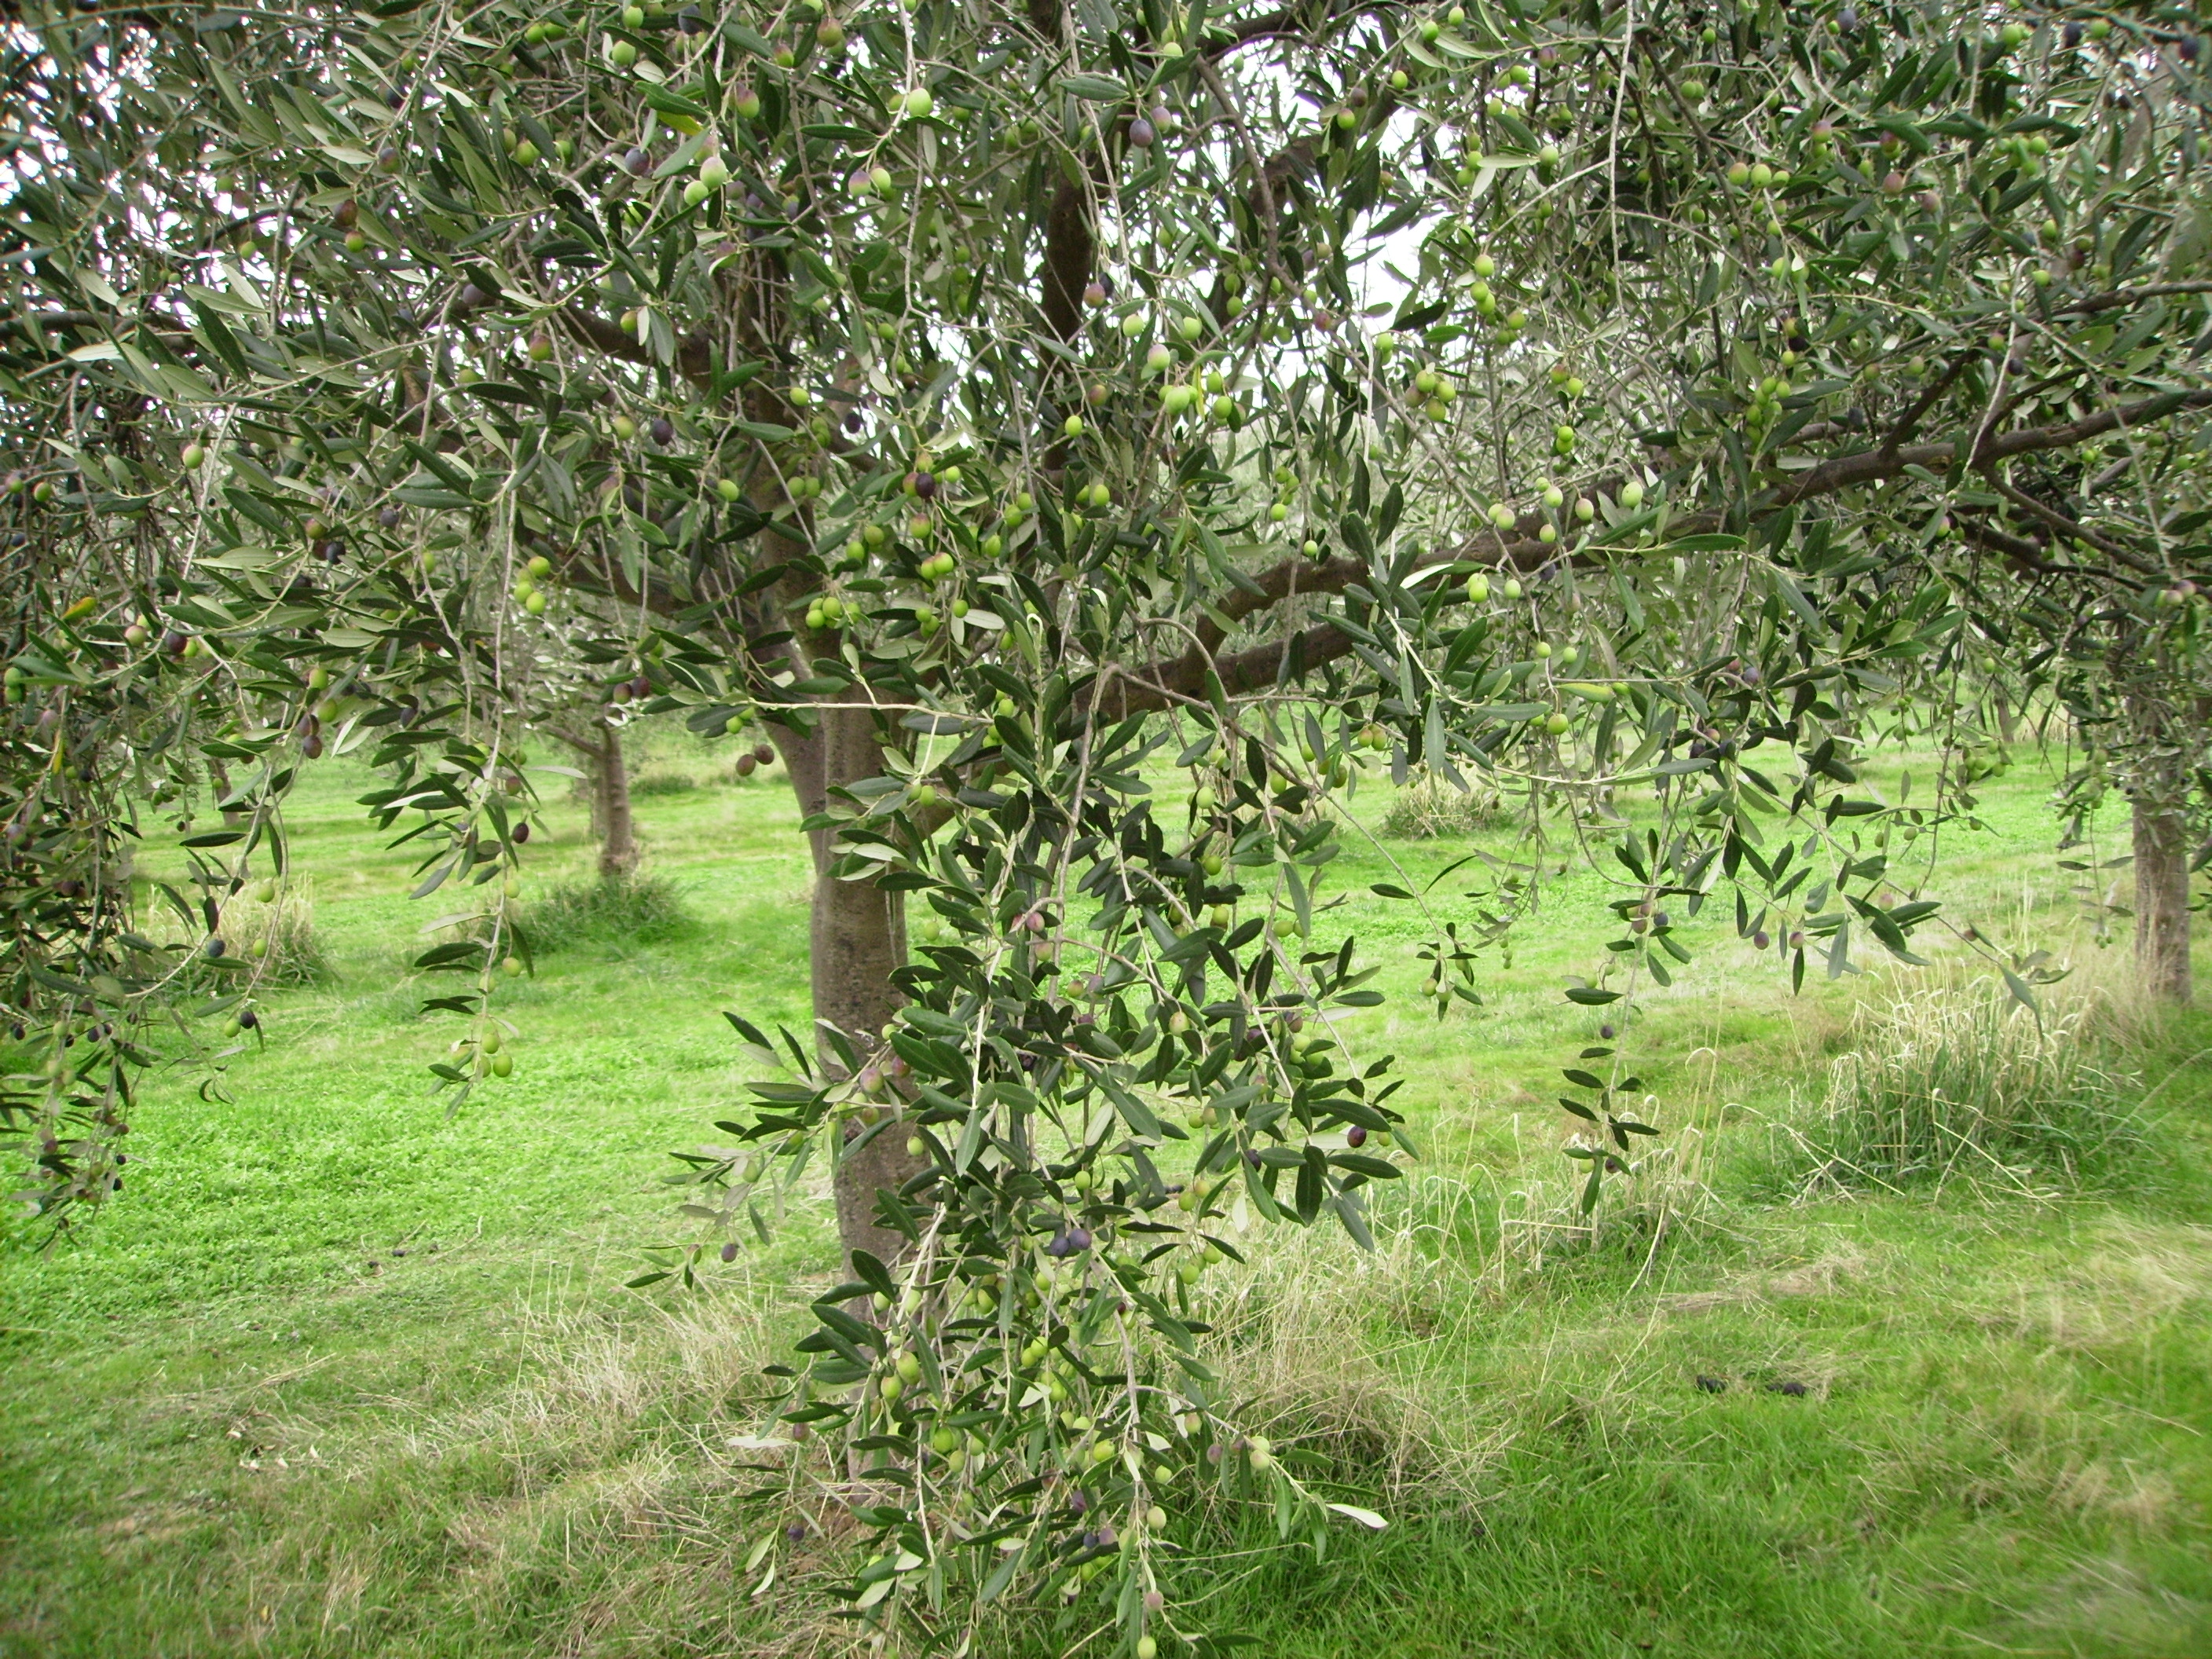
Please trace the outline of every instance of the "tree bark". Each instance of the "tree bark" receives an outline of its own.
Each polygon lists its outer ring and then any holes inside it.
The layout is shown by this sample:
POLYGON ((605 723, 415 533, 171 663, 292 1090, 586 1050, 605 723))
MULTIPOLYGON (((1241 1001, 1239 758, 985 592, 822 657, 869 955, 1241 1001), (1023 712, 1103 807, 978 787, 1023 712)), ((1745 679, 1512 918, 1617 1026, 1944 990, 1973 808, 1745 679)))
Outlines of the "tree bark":
POLYGON ((619 729, 595 713, 584 721, 581 732, 553 725, 546 729, 575 751, 585 763, 583 791, 590 809, 592 834, 599 844, 597 871, 602 879, 622 879, 634 873, 640 858, 619 729))
POLYGON ((641 856, 635 836, 625 760, 618 729, 602 720, 597 734, 599 741, 592 772, 594 827, 600 842, 597 871, 603 880, 623 880, 635 872, 641 856))
POLYGON ((2193 994, 2190 931, 2190 864, 2186 816, 2179 805, 2151 790, 2138 789, 2133 805, 2133 867, 2135 878, 2136 961, 2142 983, 2154 999, 2179 1006, 2190 1005, 2193 994))
MULTIPOLYGON (((835 857, 834 830, 810 831, 815 874, 810 918, 811 976, 817 1053, 825 1067, 840 1077, 847 1072, 823 1027, 842 1034, 865 1066, 902 1001, 891 977, 907 956, 903 895, 882 889, 874 880, 842 880, 828 872, 835 857)), ((864 1249, 888 1263, 908 1247, 903 1234, 876 1222, 878 1193, 896 1188, 926 1165, 906 1152, 907 1130, 894 1121, 853 1151, 865 1127, 854 1122, 833 1184, 842 1251, 864 1249)), ((883 756, 872 714, 864 708, 823 708, 814 736, 806 739, 777 734, 801 809, 810 816, 825 810, 830 788, 882 775, 883 756)))

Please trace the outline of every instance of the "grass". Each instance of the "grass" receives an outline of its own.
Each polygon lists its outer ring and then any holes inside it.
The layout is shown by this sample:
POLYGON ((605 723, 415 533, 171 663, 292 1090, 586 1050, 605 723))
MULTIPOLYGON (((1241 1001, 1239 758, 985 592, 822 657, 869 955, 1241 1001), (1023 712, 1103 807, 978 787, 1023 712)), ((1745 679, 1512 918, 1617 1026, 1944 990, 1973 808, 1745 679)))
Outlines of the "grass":
MULTIPOLYGON (((1264 1516, 1194 1534, 1176 1614, 1185 1628, 1243 1627, 1280 1656, 1949 1655, 2188 1656, 2212 1650, 2212 1175, 2207 1022, 2096 1018, 2054 1063, 2140 1075, 2081 1097, 2138 1115, 2138 1142, 2100 1178, 1809 1183, 1799 1138, 1820 1130, 1835 1061, 1881 1076, 1881 1010, 1924 982, 1903 971, 1808 987, 1802 998, 1715 913, 1685 931, 1699 960, 1628 1034, 1666 1135, 1590 1230, 1576 1218, 1551 1078, 1599 1021, 1559 1001, 1560 975, 1592 968, 1589 875, 1556 882, 1510 965, 1485 969, 1486 1005, 1438 1025, 1412 1002, 1423 918, 1364 896, 1372 880, 1413 886, 1494 835, 1355 843, 1330 869, 1393 1002, 1348 1029, 1355 1051, 1401 1055, 1427 1159, 1365 1257, 1328 1234, 1267 1238, 1249 1275, 1223 1280, 1216 1343, 1253 1410, 1319 1459, 1343 1496, 1386 1510, 1389 1531, 1339 1538, 1324 1560, 1271 1555, 1264 1516)), ((702 1297, 623 1293, 645 1247, 678 1237, 664 1154, 710 1135, 748 1076, 718 1010, 803 1024, 807 854, 781 778, 732 782, 711 751, 670 737, 639 768, 721 781, 640 800, 650 878, 680 889, 689 921, 672 932, 574 926, 505 996, 517 1072, 449 1118, 424 1073, 447 1028, 422 1019, 409 862, 359 830, 361 776, 319 767, 295 805, 293 835, 329 977, 270 994, 265 1040, 224 1060, 220 1098, 202 1099, 183 1066, 149 1088, 131 1194, 94 1227, 48 1251, 22 1236, 0 1252, 0 1324, 10 1402, 0 1430, 0 1655, 627 1656, 836 1650, 805 1579, 834 1546, 810 1539, 779 1585, 756 1601, 746 1553, 770 1524, 736 1437, 830 1261, 828 1218, 817 1207, 702 1297)), ((1946 842, 1939 892, 1990 938, 2076 950, 2088 978, 2118 983, 2049 861, 2044 783, 2022 768, 1989 796, 1985 831, 1946 842)), ((580 814, 561 805, 534 852, 528 900, 591 885, 580 814)), ((1002 1632, 994 1651, 1060 1654, 1069 1636, 1030 1626, 1002 1632)))
POLYGON ((695 923, 678 884, 666 877, 634 873, 623 876, 556 884, 525 908, 519 926, 535 954, 552 953, 592 944, 617 946, 666 943, 694 930, 695 923))
POLYGON ((2140 1087, 2103 1064, 2081 1029, 2092 1010, 2078 1001, 2033 1010, 1985 977, 1961 985, 1954 976, 1901 994, 1886 1007, 1869 1008, 1855 1024, 1853 1047, 1831 1064, 1825 1110, 1804 1138, 1819 1177, 1841 1183, 1871 1182, 1891 1187, 1917 1181, 1997 1182, 2030 1192, 2054 1182, 2068 1187, 2122 1167, 2143 1139, 2130 1098, 2140 1087))

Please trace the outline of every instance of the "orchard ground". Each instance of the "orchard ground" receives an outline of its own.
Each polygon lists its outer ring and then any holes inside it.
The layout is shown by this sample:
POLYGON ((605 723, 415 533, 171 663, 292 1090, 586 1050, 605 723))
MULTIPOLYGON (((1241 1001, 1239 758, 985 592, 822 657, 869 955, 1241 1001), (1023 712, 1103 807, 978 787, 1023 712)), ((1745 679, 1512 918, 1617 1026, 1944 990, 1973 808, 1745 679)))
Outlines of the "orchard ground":
MULTIPOLYGON (((1716 905, 1685 931, 1698 959, 1630 1034, 1668 1148, 1631 1217, 1588 1243, 1577 1234, 1553 1080, 1603 1017, 1560 1001, 1564 975, 1595 969, 1606 936, 1594 877, 1555 878, 1507 966, 1485 957, 1482 1009, 1424 1015, 1413 908, 1369 896, 1374 880, 1415 886, 1491 837, 1352 843, 1331 883, 1392 1001, 1350 1027, 1358 1051, 1399 1054, 1424 1173, 1381 1206, 1377 1254, 1360 1258, 1341 1237, 1257 1237, 1253 1273, 1216 1270, 1225 1352, 1259 1414, 1311 1449, 1312 1479, 1392 1522, 1374 1536, 1347 1524, 1325 1558, 1272 1551, 1272 1518, 1224 1510, 1178 1582, 1182 1627, 1249 1631, 1269 1655, 1522 1656, 2203 1655, 2212 1645, 2212 1020, 2148 1018, 2125 996, 2125 917, 2100 951, 2074 881, 2126 882, 2056 867, 2047 773, 2027 753, 1984 799, 1984 831, 1948 830, 1931 891, 1993 937, 2056 948, 2105 999, 2094 1026, 2142 1110, 2144 1146, 2083 1187, 2001 1174, 1895 1192, 1820 1190, 1790 1132, 1817 1109, 1829 1060, 1854 1042, 1853 1009, 1917 981, 1906 968, 1790 988, 1716 905)), ((0 1249, 0 1328, 9 1405, 0 1422, 0 1655, 641 1656, 830 1651, 850 1636, 808 1588, 838 1549, 834 1528, 747 1571, 755 1542, 782 1524, 741 1441, 834 1255, 826 1203, 805 1205, 699 1294, 623 1290, 648 1247, 689 1239, 663 1176, 744 1104, 746 1062, 720 1010, 805 1029, 806 858, 781 774, 733 783, 723 753, 670 736, 637 770, 650 870, 682 884, 692 921, 657 938, 579 939, 505 991, 516 1069, 449 1116, 422 1069, 445 1041, 409 961, 438 907, 407 902, 409 857, 384 848, 353 803, 369 781, 342 763, 313 769, 289 810, 331 981, 270 997, 264 1038, 232 1058, 217 1101, 182 1066, 150 1085, 124 1200, 56 1249, 22 1231, 0 1249)), ((588 871, 581 813, 556 803, 526 890, 588 871)), ((1002 1652, 1065 1652, 1099 1619, 1001 1632, 1002 1652)), ((1466 917, 1464 871, 1437 886, 1439 915, 1466 917)), ((1390 791, 1370 779, 1355 810, 1378 823, 1390 791)), ((2125 851, 2117 811, 2088 860, 2125 851)))

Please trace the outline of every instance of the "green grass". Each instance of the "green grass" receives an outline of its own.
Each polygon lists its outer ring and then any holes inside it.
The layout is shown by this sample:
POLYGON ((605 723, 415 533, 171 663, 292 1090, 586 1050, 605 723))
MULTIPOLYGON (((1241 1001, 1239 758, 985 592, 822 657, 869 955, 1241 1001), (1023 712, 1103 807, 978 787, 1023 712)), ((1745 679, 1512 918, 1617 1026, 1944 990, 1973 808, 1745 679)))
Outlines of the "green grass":
MULTIPOLYGON (((1366 896, 1369 882, 1426 878, 1492 836, 1350 845, 1332 880, 1395 1000, 1349 1029, 1355 1051, 1400 1055, 1428 1160, 1374 1258, 1329 1237, 1271 1239, 1221 1309, 1222 1352, 1253 1403, 1393 1527, 1286 1559, 1232 1510, 1200 1536, 1176 1599, 1183 1628, 1249 1628, 1273 1655, 2192 1655, 2212 1651, 2212 1080, 2208 1023, 2105 1020, 2148 1097, 2141 1142, 2094 1182, 1907 1183, 1823 1193, 1790 1125, 1808 1124, 1860 1000, 1911 987, 1909 974, 1809 984, 1802 998, 1715 912, 1686 930, 1700 960, 1631 1033, 1666 1147, 1595 1242, 1573 1229, 1552 1078, 1601 1020, 1559 1000, 1561 976, 1596 967, 1595 877, 1555 880, 1509 966, 1485 967, 1485 1006, 1437 1024, 1412 1002, 1425 919, 1366 896)), ((639 769, 716 781, 638 800, 648 875, 680 890, 686 919, 671 931, 575 926, 503 995, 517 1071, 451 1115, 426 1076, 453 1024, 422 1018, 408 863, 359 828, 360 775, 317 768, 292 811, 329 979, 273 995, 265 1040, 225 1058, 217 1099, 182 1064, 149 1085, 125 1201, 52 1249, 24 1233, 1 1249, 0 1655, 617 1656, 802 1650, 826 1628, 802 1581, 830 1547, 810 1542, 782 1586, 755 1601, 744 1554, 768 1524, 728 1447, 830 1261, 825 1206, 812 1206, 702 1297, 623 1292, 646 1247, 678 1237, 665 1152, 710 1139, 749 1076, 719 1010, 804 1027, 806 857, 781 776, 733 783, 711 752, 671 739, 639 769)), ((1984 803, 1985 833, 1947 833, 1936 892, 1990 937, 2022 946, 2086 937, 2048 853, 2047 783, 2023 767, 1984 803)), ((556 807, 524 894, 539 905, 590 877, 580 814, 556 807)), ((1044 1628, 1003 1632, 1006 1653, 1063 1652, 1069 1638, 1044 1628)), ((1467 912, 1455 877, 1432 896, 1438 920, 1467 912)), ((2112 959, 2080 944, 2089 979, 2120 984, 2112 959)))

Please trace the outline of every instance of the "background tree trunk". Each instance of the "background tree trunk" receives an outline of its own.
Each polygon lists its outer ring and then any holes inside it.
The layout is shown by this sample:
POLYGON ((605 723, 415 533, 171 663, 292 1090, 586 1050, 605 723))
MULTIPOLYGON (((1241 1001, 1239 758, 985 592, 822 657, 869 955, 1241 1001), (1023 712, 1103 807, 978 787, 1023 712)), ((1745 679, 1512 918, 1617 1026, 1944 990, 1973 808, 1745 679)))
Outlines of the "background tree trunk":
POLYGON ((577 729, 550 726, 547 729, 576 752, 584 763, 583 792, 590 810, 592 836, 599 842, 598 872, 603 879, 620 879, 635 872, 641 854, 635 837, 624 755, 619 729, 595 714, 577 729))
POLYGON ((599 723, 598 758, 592 771, 594 828, 600 843, 597 870, 602 879, 622 879, 634 873, 641 856, 635 836, 624 754, 618 729, 603 720, 599 723))
MULTIPOLYGON (((903 895, 882 890, 873 880, 841 880, 828 873, 833 854, 833 831, 814 830, 810 835, 815 872, 810 922, 811 987, 819 1054, 825 1066, 842 1076, 845 1069, 820 1027, 835 1027, 865 1061, 902 1002, 890 975, 907 961, 903 895)), ((903 1235, 875 1223, 878 1192, 896 1188, 925 1166, 905 1152, 906 1129, 894 1122, 841 1161, 834 1184, 841 1245, 847 1253, 860 1248, 889 1262, 907 1247, 903 1235)), ((824 708, 812 738, 777 733, 802 810, 811 815, 824 810, 830 787, 881 775, 884 762, 872 714, 865 709, 824 708)), ((856 1124, 848 1144, 862 1132, 856 1124)))
POLYGON ((2139 788, 2133 807, 2133 868, 2135 879, 2136 962, 2143 985, 2156 1000, 2185 1006, 2192 1000, 2189 898, 2190 878, 2187 819, 2180 806, 2139 788))

